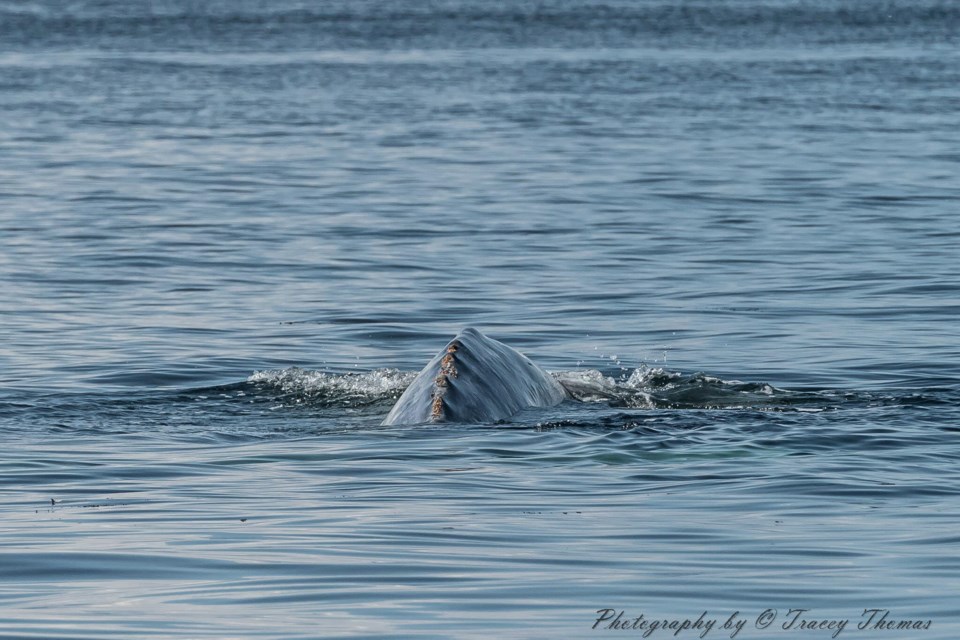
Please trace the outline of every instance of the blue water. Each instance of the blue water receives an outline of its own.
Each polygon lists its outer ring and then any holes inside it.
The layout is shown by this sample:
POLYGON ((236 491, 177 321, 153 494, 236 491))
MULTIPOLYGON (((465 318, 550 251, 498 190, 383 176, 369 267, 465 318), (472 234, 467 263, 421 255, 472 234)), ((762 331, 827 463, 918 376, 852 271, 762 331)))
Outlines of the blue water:
MULTIPOLYGON (((960 6, 939 0, 483 1, 390 2, 23 0, 0 5, 0 638, 644 637, 596 623, 599 609, 660 620, 719 618, 708 638, 731 637, 720 625, 735 612, 747 623, 737 638, 830 638, 833 630, 785 628, 791 608, 814 620, 851 620, 839 637, 944 640, 960 637, 960 339, 960 6), (461 328, 470 324, 511 345, 578 389, 577 399, 493 425, 378 426, 414 374, 461 328), (889 609, 888 620, 929 623, 926 629, 855 628, 869 608, 889 609), (767 608, 778 617, 764 630, 756 622, 767 608)), ((650 638, 698 638, 699 632, 658 629, 650 638)))

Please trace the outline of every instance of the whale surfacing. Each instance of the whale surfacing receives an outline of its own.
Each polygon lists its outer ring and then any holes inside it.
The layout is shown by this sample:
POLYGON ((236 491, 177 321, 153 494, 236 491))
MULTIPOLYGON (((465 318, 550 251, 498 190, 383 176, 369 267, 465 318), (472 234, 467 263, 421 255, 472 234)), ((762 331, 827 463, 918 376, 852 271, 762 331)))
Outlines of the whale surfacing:
POLYGON ((567 397, 566 391, 554 378, 516 350, 486 336, 474 328, 465 328, 427 364, 401 396, 385 419, 382 425, 417 424, 435 422, 494 422, 505 419, 526 408, 555 406, 567 397))

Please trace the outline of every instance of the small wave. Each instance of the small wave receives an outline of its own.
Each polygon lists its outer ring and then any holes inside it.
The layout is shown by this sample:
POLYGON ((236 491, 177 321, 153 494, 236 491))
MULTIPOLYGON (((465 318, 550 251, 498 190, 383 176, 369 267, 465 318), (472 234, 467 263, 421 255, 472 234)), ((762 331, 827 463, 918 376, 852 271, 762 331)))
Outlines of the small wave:
POLYGON ((794 403, 809 399, 808 395, 776 388, 766 383, 743 382, 735 380, 729 381, 702 373, 686 374, 666 370, 662 368, 638 367, 628 374, 626 369, 617 378, 594 369, 553 373, 555 377, 574 399, 584 402, 606 402, 613 406, 656 409, 667 408, 730 408, 767 407, 794 403))

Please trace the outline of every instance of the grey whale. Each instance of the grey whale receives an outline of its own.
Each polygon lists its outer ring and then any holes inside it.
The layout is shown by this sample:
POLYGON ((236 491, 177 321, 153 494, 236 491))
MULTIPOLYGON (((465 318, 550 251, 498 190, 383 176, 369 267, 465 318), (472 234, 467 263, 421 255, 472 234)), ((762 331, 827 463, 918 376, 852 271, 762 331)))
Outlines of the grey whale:
POLYGON ((553 377, 516 350, 483 334, 474 328, 465 328, 454 338, 424 367, 398 400, 381 425, 418 424, 436 422, 494 422, 505 419, 526 408, 555 406, 568 397, 566 391, 553 377))

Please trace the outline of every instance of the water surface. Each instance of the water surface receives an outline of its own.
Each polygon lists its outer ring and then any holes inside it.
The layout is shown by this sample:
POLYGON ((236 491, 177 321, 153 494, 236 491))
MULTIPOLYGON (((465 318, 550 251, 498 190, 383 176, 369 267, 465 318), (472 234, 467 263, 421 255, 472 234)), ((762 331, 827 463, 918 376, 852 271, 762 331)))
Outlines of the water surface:
POLYGON ((626 632, 592 628, 601 608, 656 619, 741 616, 741 638, 831 637, 832 631, 780 628, 792 608, 822 619, 852 619, 840 637, 951 639, 958 636, 958 384, 960 96, 960 8, 942 1, 725 0, 714 2, 395 2, 154 2, 0 2, 0 605, 0 638, 592 637, 626 632), (577 399, 493 425, 378 426, 418 369, 460 329, 471 324, 519 349, 559 377, 581 384, 577 399), (928 630, 855 629, 867 608, 889 609, 889 620, 931 621, 928 630), (754 623, 767 608, 778 620, 765 631, 754 623))

